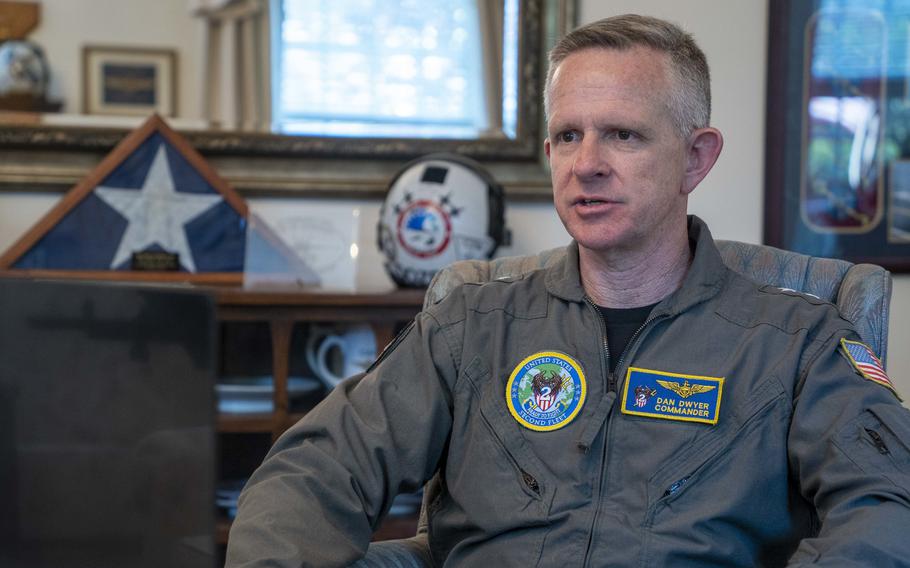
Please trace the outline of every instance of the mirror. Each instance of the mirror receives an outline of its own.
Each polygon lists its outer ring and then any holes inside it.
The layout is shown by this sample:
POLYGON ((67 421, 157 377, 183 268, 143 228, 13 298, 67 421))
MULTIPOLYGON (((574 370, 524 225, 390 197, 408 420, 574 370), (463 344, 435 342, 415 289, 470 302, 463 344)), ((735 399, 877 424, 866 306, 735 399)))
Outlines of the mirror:
MULTIPOLYGON (((166 119, 212 162, 218 172, 242 192, 255 190, 281 194, 314 193, 325 195, 371 192, 384 188, 389 172, 400 167, 402 161, 431 152, 446 151, 461 153, 487 163, 510 194, 547 194, 549 185, 541 161, 542 119, 542 90, 545 49, 574 22, 575 0, 518 0, 517 115, 514 134, 506 135, 501 129, 474 139, 409 138, 362 138, 276 134, 223 127, 210 129, 206 121, 186 115, 178 109, 178 119, 166 119)), ((99 121, 67 111, 64 115, 24 115, 16 113, 0 117, 0 189, 55 189, 78 180, 77 172, 97 162, 97 157, 111 150, 130 128, 126 127, 98 126, 99 121), (20 155, 23 151, 32 152, 24 161, 20 155)), ((78 18, 78 11, 69 0, 44 0, 42 19, 50 25, 52 18, 78 18)), ((130 46, 129 30, 121 30, 109 20, 90 26, 72 25, 89 33, 103 26, 119 38, 110 39, 130 46)), ((150 30, 166 30, 166 23, 148 22, 150 30)), ((85 44, 98 44, 97 38, 83 40, 85 44)), ((197 4, 214 4, 209 0, 195 0, 197 4)), ((176 74, 178 86, 185 71, 176 74)), ((189 0, 179 0, 189 11, 189 0)), ((197 84, 210 82, 208 76, 197 84)), ((204 92, 195 95, 203 101, 204 92)), ((59 63, 51 59, 51 67, 59 63)))

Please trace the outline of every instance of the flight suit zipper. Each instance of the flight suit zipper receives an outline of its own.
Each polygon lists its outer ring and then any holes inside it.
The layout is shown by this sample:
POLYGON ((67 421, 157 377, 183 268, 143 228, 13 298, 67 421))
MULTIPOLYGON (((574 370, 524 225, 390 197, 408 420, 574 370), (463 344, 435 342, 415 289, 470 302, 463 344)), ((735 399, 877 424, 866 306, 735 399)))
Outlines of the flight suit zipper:
POLYGON ((536 477, 524 469, 508 449, 507 445, 500 437, 496 430, 484 414, 481 411, 479 414, 482 422, 492 437, 495 444, 505 456, 519 476, 524 486, 534 494, 530 497, 541 500, 541 487, 536 477))
POLYGON ((615 391, 615 381, 609 365, 610 357, 610 353, 606 329, 606 323, 602 313, 594 302, 588 296, 584 296, 584 300, 591 308, 595 315, 599 325, 600 334, 602 339, 602 346, 601 355, 603 367, 607 371, 608 385, 608 392, 615 391))
MULTIPOLYGON (((583 566, 588 567, 594 537, 599 519, 600 503, 604 482, 606 465, 608 461, 608 453, 609 445, 608 441, 609 425, 613 417, 612 412, 607 421, 605 431, 603 453, 601 460, 600 474, 598 478, 597 493, 594 497, 595 508, 584 558, 583 566)), ((584 299, 594 312, 598 320, 602 339, 602 363, 608 377, 608 392, 615 392, 618 387, 614 372, 610 371, 610 354, 606 329, 606 322, 602 313, 594 302, 586 295, 584 299)), ((646 327, 656 320, 664 316, 649 316, 645 322, 637 329, 628 342, 620 355, 615 369, 619 369, 625 356, 646 327)))
MULTIPOLYGON (((668 317, 664 314, 660 314, 655 316, 650 315, 642 325, 636 331, 629 340, 619 358, 616 365, 615 369, 619 370, 623 363, 626 355, 634 344, 644 329, 656 320, 668 317)), ((613 373, 611 373, 611 378, 613 377, 613 373)))
MULTIPOLYGON (((606 329, 606 323, 602 313, 594 302, 589 297, 585 296, 585 301, 593 310, 599 322, 602 340, 602 361, 607 372, 608 376, 608 392, 615 392, 618 386, 615 373, 609 370, 610 354, 606 329)), ((644 329, 654 321, 666 317, 665 313, 656 315, 650 315, 642 325, 636 330, 627 343, 617 362, 615 370, 620 368, 624 360, 625 356, 638 338, 644 329)))
MULTIPOLYGON (((599 518, 600 503, 603 487, 604 471, 606 466, 607 446, 605 441, 601 461, 601 465, 597 483, 597 492, 593 497, 594 511, 585 552, 583 565, 587 568, 593 541, 595 531, 599 518)), ((585 301, 590 307, 595 315, 601 333, 602 343, 601 357, 602 361, 602 368, 607 372, 608 386, 608 392, 612 392, 615 388, 613 375, 610 371, 609 361, 610 355, 607 338, 606 323, 602 313, 595 304, 589 297, 585 296, 585 301)), ((609 429, 609 419, 608 419, 606 428, 609 429)))
POLYGON ((882 436, 876 430, 869 428, 864 428, 868 436, 871 438, 873 446, 875 447, 880 454, 885 455, 891 454, 882 436))
POLYGON ((662 498, 670 497, 678 492, 688 481, 690 477, 688 475, 673 483, 666 489, 662 496, 662 498))

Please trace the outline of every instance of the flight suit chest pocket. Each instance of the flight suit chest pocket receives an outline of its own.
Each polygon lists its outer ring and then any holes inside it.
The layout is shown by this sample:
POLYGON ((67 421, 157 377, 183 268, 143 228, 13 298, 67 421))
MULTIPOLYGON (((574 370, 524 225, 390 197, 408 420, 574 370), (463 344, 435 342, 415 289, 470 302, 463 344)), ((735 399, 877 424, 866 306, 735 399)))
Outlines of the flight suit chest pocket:
POLYGON ((648 481, 647 492, 648 506, 642 521, 642 544, 640 566, 653 567, 683 565, 697 554, 705 564, 732 566, 755 566, 754 551, 764 542, 782 541, 789 521, 786 441, 788 417, 791 410, 782 384, 773 376, 744 396, 732 396, 724 402, 733 403, 714 426, 706 426, 701 433, 670 456, 648 481))
POLYGON ((474 359, 465 369, 455 391, 452 432, 444 470, 446 489, 451 498, 431 505, 430 513, 438 513, 441 517, 470 519, 472 525, 488 533, 496 533, 545 526, 554 489, 543 478, 541 466, 512 422, 505 407, 505 387, 496 385, 488 366, 479 359, 474 359))
MULTIPOLYGON (((704 433, 698 436, 672 456, 649 480, 648 497, 650 517, 655 511, 655 506, 677 498, 700 478, 708 477, 713 462, 720 456, 724 455, 737 440, 747 435, 753 429, 761 426, 776 401, 784 397, 784 388, 776 378, 770 378, 761 386, 714 426, 706 428, 704 433)), ((780 436, 784 436, 783 428, 780 436)))
MULTIPOLYGON (((497 509, 499 504, 510 502, 511 510, 505 506, 501 512, 508 517, 522 510, 531 518, 545 519, 552 496, 552 489, 543 477, 542 465, 518 430, 518 426, 509 414, 505 402, 505 386, 493 377, 488 366, 478 357, 473 360, 464 371, 464 380, 456 391, 456 396, 460 399, 462 412, 456 411, 456 425, 462 432, 454 432, 450 446, 450 457, 454 451, 461 456, 461 472, 464 481, 476 479, 471 490, 475 492, 489 492, 491 500, 484 506, 488 509, 497 509)), ((450 475, 449 479, 450 489, 453 480, 450 475)))
POLYGON ((512 476, 512 480, 527 496, 543 505, 545 500, 552 497, 549 493, 550 489, 542 478, 542 468, 540 462, 518 430, 518 426, 508 412, 505 402, 505 385, 501 385, 481 359, 477 356, 465 370, 466 384, 461 387, 469 391, 465 394, 473 399, 475 410, 471 412, 470 420, 476 427, 480 427, 478 434, 483 433, 488 436, 483 445, 491 445, 504 461, 497 464, 497 470, 508 475, 503 480, 504 486, 498 487, 497 491, 507 491, 509 484, 508 474, 512 476))

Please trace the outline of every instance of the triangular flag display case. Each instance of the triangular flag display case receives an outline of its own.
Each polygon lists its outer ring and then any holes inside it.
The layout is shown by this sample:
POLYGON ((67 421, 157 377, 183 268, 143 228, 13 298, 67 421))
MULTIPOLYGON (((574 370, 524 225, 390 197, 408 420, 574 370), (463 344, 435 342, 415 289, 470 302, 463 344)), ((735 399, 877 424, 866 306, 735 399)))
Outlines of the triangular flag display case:
POLYGON ((197 151, 157 115, 153 115, 141 126, 127 136, 80 182, 67 192, 57 204, 0 257, 0 270, 34 276, 153 281, 174 281, 231 285, 241 284, 244 265, 245 239, 248 211, 246 203, 227 182, 220 178, 197 151), (147 270, 133 270, 136 253, 153 260, 157 254, 174 266, 168 271, 147 270))

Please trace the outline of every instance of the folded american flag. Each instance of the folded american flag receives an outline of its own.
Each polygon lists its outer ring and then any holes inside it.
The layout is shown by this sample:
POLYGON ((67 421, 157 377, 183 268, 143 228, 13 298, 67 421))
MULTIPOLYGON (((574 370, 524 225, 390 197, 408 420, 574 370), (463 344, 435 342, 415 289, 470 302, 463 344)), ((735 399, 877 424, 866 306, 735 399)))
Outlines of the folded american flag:
POLYGON ((0 268, 68 270, 129 270, 133 253, 156 252, 176 255, 180 270, 187 272, 242 272, 244 265, 245 235, 247 208, 241 197, 208 166, 202 157, 178 134, 172 130, 158 116, 154 116, 125 138, 88 176, 68 192, 55 207, 0 258, 0 268))

